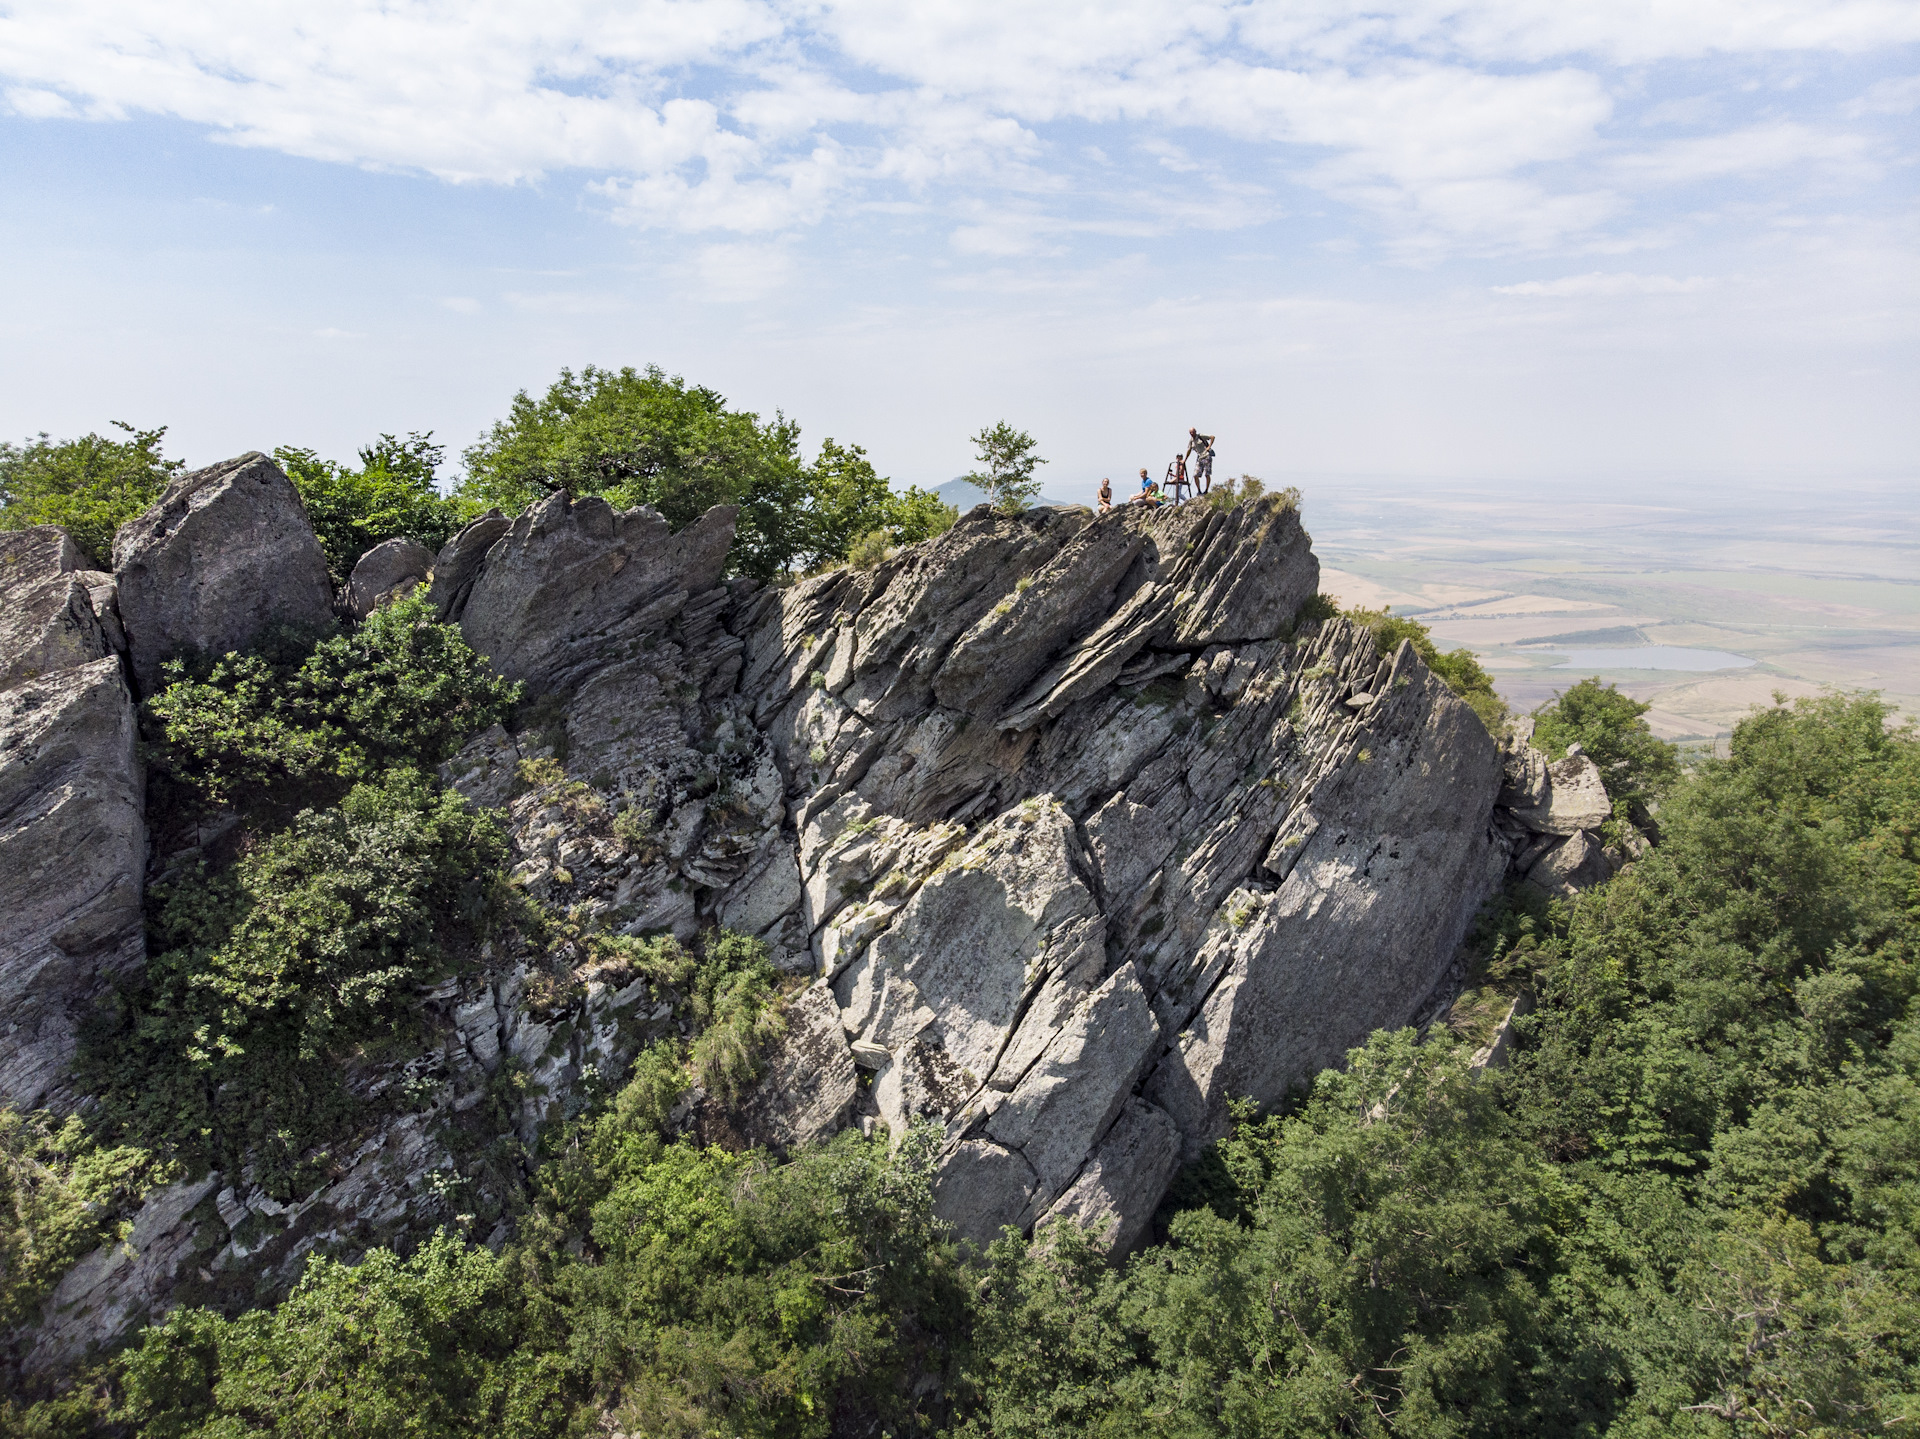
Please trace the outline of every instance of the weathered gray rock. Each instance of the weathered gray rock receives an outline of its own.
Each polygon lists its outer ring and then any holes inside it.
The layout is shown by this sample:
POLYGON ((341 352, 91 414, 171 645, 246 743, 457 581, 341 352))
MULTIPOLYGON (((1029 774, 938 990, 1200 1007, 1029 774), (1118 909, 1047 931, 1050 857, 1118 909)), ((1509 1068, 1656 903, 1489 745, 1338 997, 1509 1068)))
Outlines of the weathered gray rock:
POLYGON ((1041 1220, 1069 1219, 1096 1233, 1111 1255, 1123 1256, 1135 1250, 1146 1237, 1149 1220, 1180 1164, 1183 1146, 1178 1128, 1168 1114, 1136 1098, 1129 1100, 1071 1186, 1051 1206, 1041 1220))
POLYGON ((747 1142, 783 1153, 826 1140, 845 1125, 861 1088, 837 1004, 826 987, 817 984, 802 991, 785 1009, 786 1028, 767 1060, 765 1071, 737 1112, 737 1124, 747 1142))
POLYGON ((332 624, 332 591, 326 563, 298 493, 276 463, 256 451, 174 479, 155 506, 121 527, 115 538, 113 559, 120 613, 136 683, 144 695, 156 687, 164 660, 187 651, 218 654, 242 648, 267 628, 279 626, 319 630, 332 624))
POLYGON ((43 1307, 43 1319, 24 1367, 32 1374, 67 1368, 83 1358, 90 1349, 120 1337, 165 1308, 174 1283, 199 1246, 203 1216, 196 1213, 221 1181, 216 1173, 164 1186, 148 1195, 135 1215, 127 1240, 98 1248, 68 1271, 43 1307))
POLYGON ((127 642, 119 614, 117 584, 111 572, 88 570, 75 571, 76 576, 87 589, 92 607, 109 650, 124 655, 127 651, 127 642))
POLYGON ((1555 843, 1536 859, 1525 871, 1525 880, 1553 897, 1568 898, 1611 877, 1614 867, 1597 836, 1587 832, 1578 832, 1555 843))
POLYGON ((107 985, 144 961, 141 891, 145 865, 144 783, 136 752, 134 710, 116 657, 105 657, 18 684, 0 695, 0 912, 8 921, 0 935, 0 1103, 67 1108, 78 1098, 66 1088, 78 1021, 85 1008, 107 985))
POLYGON ((467 525, 445 545, 431 567, 433 578, 428 598, 441 622, 456 622, 461 618, 474 581, 491 547, 512 528, 512 523, 496 509, 491 509, 467 525))
POLYGON ((666 628, 693 596, 717 586, 732 542, 736 507, 720 505, 677 534, 669 534, 666 521, 649 507, 620 512, 596 496, 577 501, 559 491, 527 510, 487 551, 461 613, 460 624, 467 641, 504 675, 544 686, 564 682, 616 659, 639 653, 642 640, 666 628))
POLYGON ((364 619, 380 606, 409 592, 427 579, 434 566, 434 554, 410 539, 394 538, 383 542, 365 553, 355 565, 344 595, 345 606, 356 619, 364 619))
POLYGON ((1509 759, 1500 799, 1518 823, 1539 834, 1570 835, 1597 828, 1611 816, 1612 806, 1597 766, 1585 753, 1574 754, 1541 769, 1543 757, 1529 747, 1521 760, 1509 759), (1516 787, 1512 775, 1517 764, 1526 770, 1526 788, 1516 787))
POLYGON ((98 659, 109 652, 109 645, 95 613, 79 550, 64 530, 49 524, 16 531, 0 532, 0 689, 98 659))

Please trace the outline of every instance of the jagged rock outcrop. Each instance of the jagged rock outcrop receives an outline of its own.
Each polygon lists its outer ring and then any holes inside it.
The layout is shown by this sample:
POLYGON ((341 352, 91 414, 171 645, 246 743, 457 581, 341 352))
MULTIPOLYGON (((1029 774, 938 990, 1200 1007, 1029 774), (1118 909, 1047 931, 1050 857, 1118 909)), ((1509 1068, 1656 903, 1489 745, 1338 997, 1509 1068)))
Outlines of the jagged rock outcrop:
POLYGON ((510 530, 513 524, 496 509, 491 509, 469 523, 446 544, 434 561, 429 598, 440 621, 457 621, 463 611, 479 569, 492 545, 510 530))
POLYGON ((50 524, 0 533, 0 690, 103 657, 110 651, 109 640, 95 612, 83 556, 66 531, 50 524))
POLYGON ((119 609, 135 682, 144 696, 155 688, 163 661, 187 651, 219 654, 241 648, 261 632, 276 625, 315 629, 331 624, 333 596, 325 560, 297 491, 273 460, 254 452, 175 478, 153 508, 119 528, 113 554, 119 609))
POLYGON ((468 641, 508 677, 550 686, 577 677, 638 645, 676 615, 692 593, 711 589, 722 574, 733 537, 734 506, 717 507, 678 535, 669 535, 667 522, 649 507, 620 513, 598 496, 577 501, 558 491, 529 508, 488 549, 457 618, 468 641))
MULTIPOLYGON (((1274 1101, 1378 1027, 1408 1023, 1431 998, 1474 911, 1527 849, 1529 869, 1580 882, 1597 804, 1583 768, 1502 749, 1407 645, 1381 656, 1370 633, 1344 620, 1302 620, 1319 571, 1296 511, 1272 498, 1228 509, 972 511, 946 533, 863 570, 841 569, 779 589, 722 577, 735 516, 723 507, 674 535, 657 514, 554 494, 519 517, 477 519, 433 560, 431 601, 501 673, 529 683, 521 730, 478 734, 442 773, 470 802, 500 809, 512 838, 512 883, 581 928, 693 938, 716 925, 764 938, 785 975, 784 1030, 745 1096, 688 1095, 677 1120, 706 1139, 789 1150, 842 1129, 938 1131, 937 1211, 971 1238, 1069 1216, 1123 1251, 1139 1242, 1177 1167, 1226 1129, 1230 1097, 1274 1101)), ((522 1153, 627 1072, 642 1046, 688 1031, 667 995, 586 944, 504 954, 419 996, 425 1051, 353 1076, 356 1094, 393 1101, 309 1194, 268 1194, 252 1173, 198 1177, 148 1198, 149 1263, 96 1255, 54 1297, 36 1363, 54 1363, 172 1301, 219 1302, 285 1285, 315 1248, 350 1253, 450 1222, 505 1237, 500 1195, 520 1174, 449 1138, 493 1109, 502 1064, 518 1075, 505 1120, 522 1153)), ((233 613, 246 566, 304 552, 312 533, 276 499, 271 462, 251 457, 185 478, 120 538, 117 583, 135 663, 245 642, 233 613), (226 526, 237 554, 201 583, 191 557, 226 526)), ((76 985, 138 960, 139 894, 139 819, 130 701, 109 656, 0 697, 85 742, 8 745, 0 767, 52 815, 84 791, 121 836, 85 922, 42 925, 82 947, 44 951, 48 974, 81 952, 76 985), (63 763, 101 771, 69 790, 48 778, 63 763)), ((58 1070, 72 1033, 21 1044, 20 1094, 58 1070)), ((363 599, 393 593, 370 569, 363 599)))
POLYGON ((363 619, 383 604, 404 595, 426 580, 434 564, 435 556, 423 546, 409 539, 397 538, 385 541, 366 552, 355 565, 343 595, 344 606, 355 619, 363 619))
POLYGON ((1613 804, 1596 764, 1577 748, 1558 761, 1551 761, 1531 744, 1531 720, 1509 733, 1503 756, 1503 780, 1495 816, 1511 847, 1510 875, 1554 897, 1564 898, 1609 878, 1629 855, 1608 852, 1600 830, 1613 815, 1613 804))
POLYGON ((87 1005, 109 984, 144 960, 141 890, 145 859, 144 780, 135 747, 134 711, 114 647, 113 588, 110 578, 81 568, 84 559, 66 532, 54 525, 0 534, 0 912, 8 921, 0 935, 0 1103, 67 1108, 77 1101, 68 1084, 78 1022, 87 1005))
MULTIPOLYGON (((604 818, 514 809, 519 883, 558 906, 632 933, 723 924, 767 938, 785 968, 817 975, 796 1013, 836 1008, 842 1035, 814 1039, 814 1068, 869 1074, 844 1122, 940 1125, 946 1136, 937 1188, 941 1212, 977 1238, 1057 1212, 1106 1224, 1117 1243, 1134 1243, 1178 1164, 1225 1129, 1229 1096, 1275 1099, 1378 1026, 1405 1023, 1428 997, 1510 854, 1491 824, 1502 759, 1477 719, 1406 648, 1383 658, 1368 633, 1342 621, 1294 625, 1319 576, 1296 512, 1272 501, 1223 510, 972 512, 945 535, 864 570, 841 570, 776 591, 718 582, 721 513, 666 539, 645 512, 622 515, 553 497, 489 546, 460 619, 497 667, 561 694, 565 771, 604 818)), ((818 1095, 777 1068, 749 1104, 768 1142, 817 1128, 818 1095)), ((525 738, 483 736, 448 768, 470 795, 501 795, 525 738)))
POLYGON ((145 861, 144 780, 137 752, 133 707, 116 657, 107 656, 30 679, 0 693, 0 911, 7 919, 0 936, 0 1103, 67 1108, 77 1099, 66 1087, 78 1021, 89 1001, 144 960, 142 881, 145 861))

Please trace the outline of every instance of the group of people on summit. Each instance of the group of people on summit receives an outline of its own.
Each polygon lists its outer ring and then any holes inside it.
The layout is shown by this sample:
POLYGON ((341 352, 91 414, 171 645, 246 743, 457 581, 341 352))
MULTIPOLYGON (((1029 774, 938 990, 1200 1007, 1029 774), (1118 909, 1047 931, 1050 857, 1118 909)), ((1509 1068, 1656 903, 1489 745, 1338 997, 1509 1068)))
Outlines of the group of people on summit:
MULTIPOLYGON (((1152 509, 1166 503, 1180 503, 1187 499, 1190 488, 1195 499, 1210 492, 1214 457, 1215 436, 1198 433, 1197 427, 1190 427, 1188 446, 1169 463, 1163 482, 1152 479, 1147 468, 1140 468, 1140 491, 1131 502, 1152 509)), ((1098 492, 1099 508, 1104 513, 1112 508, 1113 499, 1110 479, 1103 478, 1098 492)))

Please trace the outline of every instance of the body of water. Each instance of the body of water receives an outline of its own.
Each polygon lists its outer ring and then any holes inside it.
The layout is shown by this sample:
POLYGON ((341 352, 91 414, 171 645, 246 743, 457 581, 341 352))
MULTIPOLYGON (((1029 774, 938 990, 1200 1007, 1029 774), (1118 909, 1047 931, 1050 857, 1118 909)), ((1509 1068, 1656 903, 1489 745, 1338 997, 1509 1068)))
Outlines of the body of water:
POLYGON ((1727 652, 1671 646, 1639 646, 1626 648, 1585 648, 1562 651, 1568 657, 1554 669, 1607 670, 1634 669, 1640 670, 1711 671, 1749 667, 1757 664, 1755 660, 1727 652))

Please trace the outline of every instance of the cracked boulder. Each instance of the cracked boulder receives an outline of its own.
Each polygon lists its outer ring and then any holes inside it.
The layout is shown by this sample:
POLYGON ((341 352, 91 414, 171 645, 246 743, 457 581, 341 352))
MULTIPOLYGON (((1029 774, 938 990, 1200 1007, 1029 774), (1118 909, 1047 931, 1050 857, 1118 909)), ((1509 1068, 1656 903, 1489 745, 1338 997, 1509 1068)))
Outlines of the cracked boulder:
POLYGON ((364 619, 383 605, 403 596, 427 580, 434 564, 434 555, 418 543, 404 538, 394 538, 383 542, 366 552, 355 565, 343 596, 346 609, 357 619, 364 619))
POLYGON ((175 478, 153 508, 119 528, 112 551, 119 609, 136 683, 144 696, 157 688, 162 662, 179 654, 222 654, 243 648, 264 631, 278 626, 315 631, 331 626, 333 595, 326 562, 298 492, 273 460, 257 451, 175 478))

